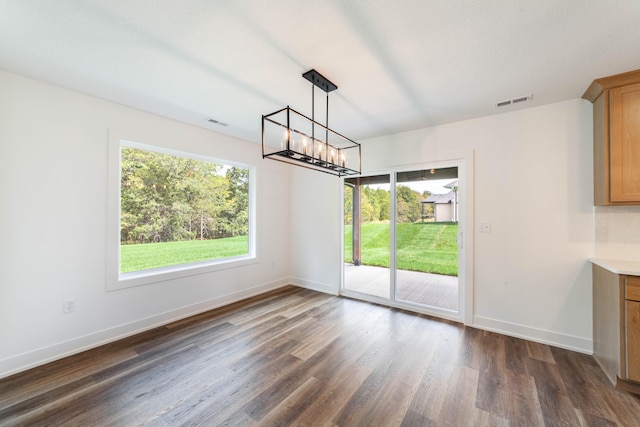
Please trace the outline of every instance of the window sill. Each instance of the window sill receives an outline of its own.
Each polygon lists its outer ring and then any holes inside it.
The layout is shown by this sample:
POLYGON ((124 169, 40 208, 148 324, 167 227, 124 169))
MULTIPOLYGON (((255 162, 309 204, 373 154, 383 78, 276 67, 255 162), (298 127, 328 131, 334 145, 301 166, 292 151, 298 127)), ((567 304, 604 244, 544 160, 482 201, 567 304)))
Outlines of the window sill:
POLYGON ((121 274, 115 274, 107 279, 107 291, 114 291, 139 286, 174 280, 190 276, 202 274, 254 264, 259 262, 255 256, 247 255, 219 260, 201 262, 147 270, 121 274))

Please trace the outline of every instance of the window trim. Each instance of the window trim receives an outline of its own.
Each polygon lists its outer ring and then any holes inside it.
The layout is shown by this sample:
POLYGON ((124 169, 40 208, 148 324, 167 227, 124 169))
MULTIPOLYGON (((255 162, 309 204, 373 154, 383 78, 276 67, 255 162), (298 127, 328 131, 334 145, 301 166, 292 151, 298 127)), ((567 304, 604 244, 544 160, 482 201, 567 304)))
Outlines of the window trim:
POLYGON ((112 291, 178 279, 185 277, 249 265, 258 262, 256 251, 256 166, 237 162, 170 148, 165 139, 152 138, 148 136, 141 137, 123 133, 110 129, 108 140, 108 186, 106 256, 106 291, 112 291), (125 273, 120 273, 120 266, 121 164, 121 150, 123 146, 215 163, 235 167, 241 167, 249 170, 249 217, 248 254, 237 256, 196 262, 125 273), (155 144, 147 144, 148 140, 153 140, 155 144))

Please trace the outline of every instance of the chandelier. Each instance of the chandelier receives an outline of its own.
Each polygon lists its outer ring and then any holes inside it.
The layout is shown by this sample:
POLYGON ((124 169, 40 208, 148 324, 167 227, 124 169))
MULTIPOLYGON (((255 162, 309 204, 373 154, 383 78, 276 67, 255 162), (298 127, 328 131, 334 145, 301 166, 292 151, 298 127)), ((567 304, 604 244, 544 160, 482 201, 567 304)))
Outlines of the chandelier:
POLYGON ((328 116, 329 92, 336 90, 337 86, 313 69, 301 75, 312 83, 312 114, 310 118, 289 107, 262 116, 262 157, 285 162, 339 176, 361 174, 361 146, 352 140, 328 128, 328 116), (315 121, 315 87, 322 89, 326 94, 326 120, 324 125, 315 121))

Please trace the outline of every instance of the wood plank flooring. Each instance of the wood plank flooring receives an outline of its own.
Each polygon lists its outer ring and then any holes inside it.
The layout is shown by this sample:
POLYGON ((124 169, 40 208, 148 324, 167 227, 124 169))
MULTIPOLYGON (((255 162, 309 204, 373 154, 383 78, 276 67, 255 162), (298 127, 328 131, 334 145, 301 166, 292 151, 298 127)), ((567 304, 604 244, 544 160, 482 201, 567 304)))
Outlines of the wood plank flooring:
POLYGON ((277 426, 640 426, 640 397, 613 389, 593 357, 393 309, 287 286, 279 290, 177 322, 0 380, 0 425, 149 426, 190 425, 277 426))

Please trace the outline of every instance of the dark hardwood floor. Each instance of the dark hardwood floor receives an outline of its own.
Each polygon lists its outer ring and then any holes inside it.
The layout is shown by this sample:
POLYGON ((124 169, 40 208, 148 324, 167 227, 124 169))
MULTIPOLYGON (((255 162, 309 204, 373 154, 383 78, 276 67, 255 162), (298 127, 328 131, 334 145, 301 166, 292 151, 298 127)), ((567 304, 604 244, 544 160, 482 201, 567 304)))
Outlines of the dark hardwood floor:
POLYGON ((177 425, 282 426, 469 426, 473 425, 554 426, 640 426, 640 398, 613 388, 592 357, 585 355, 380 306, 291 287, 285 288, 162 327, 0 380, 0 425, 157 426, 177 425))

